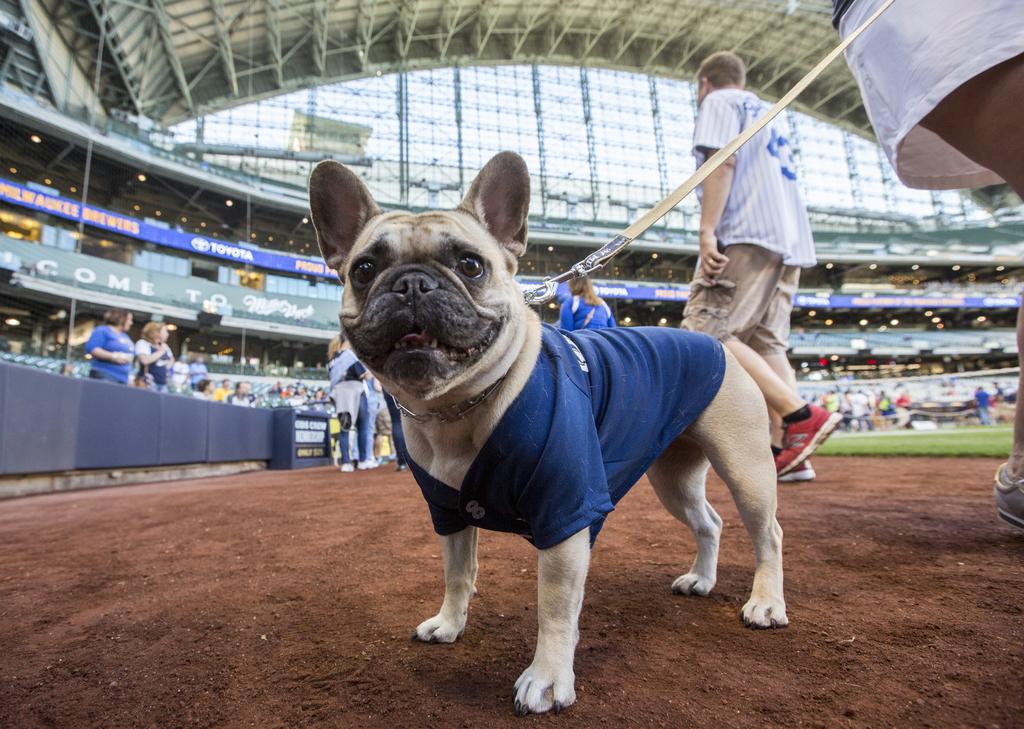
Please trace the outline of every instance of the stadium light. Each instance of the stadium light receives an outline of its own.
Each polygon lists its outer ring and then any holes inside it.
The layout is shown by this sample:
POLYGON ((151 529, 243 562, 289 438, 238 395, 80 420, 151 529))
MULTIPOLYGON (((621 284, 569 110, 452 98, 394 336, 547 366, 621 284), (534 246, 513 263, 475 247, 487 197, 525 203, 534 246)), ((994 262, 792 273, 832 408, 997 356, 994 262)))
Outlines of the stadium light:
POLYGON ((829 270, 833 269, 834 265, 833 263, 827 263, 825 267, 825 268, 829 270))
POLYGON ((663 317, 664 318, 659 319, 659 325, 663 325, 662 326, 667 324, 667 319, 663 317))
POLYGON ((10 167, 8 171, 12 174, 17 174, 18 170, 14 167, 10 167))
POLYGON ((825 321, 825 325, 827 326, 831 326, 833 324, 833 320, 831 319, 826 319, 825 321))
POLYGON ((899 324, 899 320, 894 318, 895 319, 890 320, 890 325, 893 326, 898 326, 899 324))
POLYGON ((36 144, 40 144, 42 140, 40 136, 36 134, 32 134, 30 137, 30 141, 31 141, 36 144))
POLYGON ((812 310, 808 312, 808 316, 811 317, 815 317, 816 315, 816 311, 814 310, 812 310))
POLYGON ((308 224, 309 220, 308 221, 308 217, 303 217, 302 220, 302 224, 308 224))
POLYGON ((1005 266, 1001 265, 999 266, 997 266, 995 270, 998 272, 1001 272, 1005 270, 1005 266))
POLYGON ((157 217, 161 217, 162 216, 162 212, 160 210, 156 210, 155 212, 155 216, 157 217))
POLYGON ((931 318, 931 322, 934 323, 938 324, 942 321, 940 317, 936 316, 931 318))
POLYGON ((228 199, 226 200, 225 201, 225 205, 228 207, 232 207, 234 203, 233 204, 233 200, 229 199, 228 199))
POLYGON ((878 266, 876 263, 873 263, 869 265, 869 269, 872 270, 876 270, 878 266))
POLYGON ((554 251, 554 247, 550 245, 547 248, 548 253, 549 252, 553 252, 554 251))
POLYGON ((961 266, 959 265, 954 265, 953 264, 952 269, 954 272, 957 271, 961 270, 961 266))
POLYGON ((73 193, 77 193, 79 191, 78 190, 77 186, 72 185, 69 189, 69 192, 73 193))
POLYGON ((17 327, 22 323, 17 318, 11 317, 5 320, 5 324, 12 327, 17 327))
POLYGON ((658 257, 658 253, 655 252, 651 254, 651 258, 655 261, 658 257))
POLYGON ((624 318, 623 321, 626 324, 630 324, 632 321, 631 317, 628 316, 624 318))
POLYGON ((911 270, 916 271, 920 269, 920 265, 918 264, 914 264, 913 266, 912 264, 911 270))
POLYGON ((932 317, 934 313, 932 312, 934 311, 925 311, 924 314, 925 317, 932 317))
POLYGON ((976 318, 976 321, 980 322, 984 322, 987 321, 987 317, 983 315, 981 315, 976 318))
POLYGON ((52 179, 47 177, 43 179, 44 184, 48 185, 52 185, 52 179))
POLYGON ((869 322, 865 319, 861 319, 859 322, 859 325, 862 326, 866 326, 868 323, 869 322))
POLYGON ((173 324, 167 324, 166 326, 167 330, 172 332, 177 330, 178 329, 177 325, 172 323, 173 324))
POLYGON ((147 178, 145 174, 141 172, 137 174, 137 180, 140 182, 146 182, 147 178))

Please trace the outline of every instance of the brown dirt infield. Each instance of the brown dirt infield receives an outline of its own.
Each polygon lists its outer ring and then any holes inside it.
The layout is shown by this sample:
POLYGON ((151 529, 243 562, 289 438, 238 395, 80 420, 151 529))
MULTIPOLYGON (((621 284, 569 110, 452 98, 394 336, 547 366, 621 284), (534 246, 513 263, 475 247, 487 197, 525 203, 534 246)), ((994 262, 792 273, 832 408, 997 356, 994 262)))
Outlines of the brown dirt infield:
POLYGON ((607 521, 592 562, 576 664, 578 703, 559 717, 516 719, 512 712, 512 683, 531 659, 535 627, 535 558, 529 545, 513 535, 482 534, 480 584, 464 638, 452 647, 410 643, 410 629, 437 609, 442 592, 440 555, 412 477, 384 468, 363 475, 330 471, 279 472, 31 498, 0 503, 0 727, 28 727, 520 727, 540 721, 550 726, 781 727, 1013 727, 1024 723, 1024 538, 996 522, 991 502, 989 460, 822 458, 816 484, 780 487, 780 520, 785 531, 786 590, 791 626, 783 631, 744 630, 737 616, 751 584, 753 553, 726 490, 714 479, 709 496, 726 521, 718 585, 710 598, 673 597, 668 586, 689 564, 694 546, 690 534, 663 511, 646 482, 639 484, 607 521))

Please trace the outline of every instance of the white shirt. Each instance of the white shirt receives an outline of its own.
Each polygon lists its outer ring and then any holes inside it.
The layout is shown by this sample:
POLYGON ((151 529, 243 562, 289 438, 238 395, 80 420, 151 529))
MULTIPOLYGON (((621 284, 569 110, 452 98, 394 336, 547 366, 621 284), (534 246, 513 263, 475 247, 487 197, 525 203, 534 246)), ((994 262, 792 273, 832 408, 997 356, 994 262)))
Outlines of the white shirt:
POLYGON ((171 380, 174 385, 178 387, 184 386, 189 381, 189 367, 186 362, 176 361, 172 367, 172 373, 171 380))
MULTIPOLYGON (((806 208, 800 196, 795 165, 790 144, 773 123, 768 125, 737 152, 734 178, 725 209, 714 233, 724 246, 740 243, 754 244, 782 255, 785 265, 808 267, 816 265, 815 250, 806 208)), ((719 89, 708 94, 701 103, 695 125, 693 150, 698 166, 709 156, 706 151, 720 149, 767 111, 768 105, 749 91, 737 89, 719 89)))
MULTIPOLYGON (((135 343, 134 350, 137 357, 141 355, 149 356, 156 351, 154 346, 148 341, 144 339, 140 339, 135 343)), ((161 357, 152 364, 157 366, 166 368, 172 365, 173 360, 170 354, 165 352, 161 357)))

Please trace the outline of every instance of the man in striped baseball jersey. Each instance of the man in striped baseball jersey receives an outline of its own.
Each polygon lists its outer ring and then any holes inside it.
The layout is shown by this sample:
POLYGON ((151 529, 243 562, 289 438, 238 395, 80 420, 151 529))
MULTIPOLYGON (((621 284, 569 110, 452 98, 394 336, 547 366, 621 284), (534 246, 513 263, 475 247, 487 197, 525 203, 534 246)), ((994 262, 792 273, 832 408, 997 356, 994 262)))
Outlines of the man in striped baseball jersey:
MULTIPOLYGON (((818 407, 805 404, 796 391, 796 378, 786 356, 793 298, 798 285, 800 268, 814 266, 816 261, 809 220, 797 186, 797 174, 789 143, 775 122, 762 130, 705 181, 701 188, 700 259, 684 314, 683 328, 707 333, 722 341, 757 382, 773 415, 773 447, 781 480, 809 480, 815 476, 806 459, 834 429, 840 418, 818 407)), ((745 68, 741 59, 731 52, 718 52, 705 59, 698 72, 698 112, 694 135, 694 153, 699 165, 755 121, 769 106, 745 88, 745 68)))

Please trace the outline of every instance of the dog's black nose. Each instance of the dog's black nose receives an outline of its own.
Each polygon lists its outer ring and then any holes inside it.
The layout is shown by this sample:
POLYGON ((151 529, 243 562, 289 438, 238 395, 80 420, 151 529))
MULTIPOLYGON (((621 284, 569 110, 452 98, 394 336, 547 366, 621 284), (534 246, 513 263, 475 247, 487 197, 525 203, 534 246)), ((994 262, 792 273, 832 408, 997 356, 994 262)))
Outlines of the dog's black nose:
POLYGON ((398 295, 404 300, 414 299, 438 288, 438 284, 437 279, 425 272, 416 270, 418 271, 411 271, 402 275, 393 282, 391 290, 398 295))

